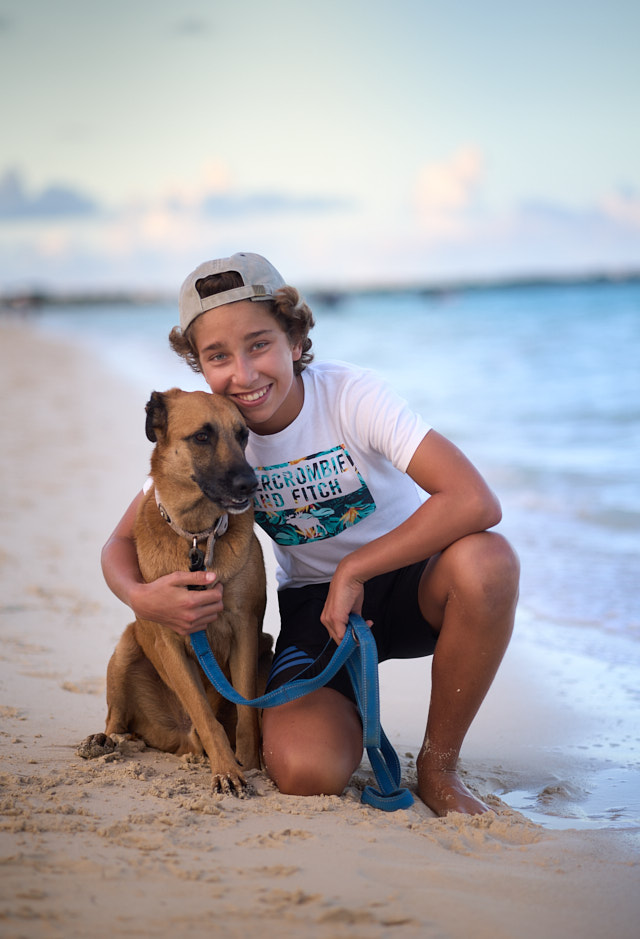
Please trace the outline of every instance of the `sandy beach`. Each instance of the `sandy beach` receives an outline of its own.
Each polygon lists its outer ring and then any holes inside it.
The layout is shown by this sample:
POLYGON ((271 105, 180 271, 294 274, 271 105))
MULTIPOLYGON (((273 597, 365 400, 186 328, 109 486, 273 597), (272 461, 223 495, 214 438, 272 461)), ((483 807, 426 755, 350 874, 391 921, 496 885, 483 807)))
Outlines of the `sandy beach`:
MULTIPOLYGON (((130 612, 107 591, 99 567, 100 547, 145 476, 150 446, 144 436, 144 398, 75 350, 37 333, 24 321, 0 319, 0 377, 3 406, 0 457, 2 472, 0 563, 2 590, 0 630, 0 866, 0 934, 4 937, 192 936, 366 937, 475 939, 561 937, 636 939, 640 914, 640 828, 543 828, 507 805, 497 794, 509 789, 509 746, 503 747, 500 761, 462 760, 467 779, 495 809, 485 816, 438 819, 419 801, 409 810, 386 814, 360 804, 359 791, 371 776, 366 759, 342 797, 300 798, 280 795, 262 773, 252 773, 250 798, 212 795, 207 765, 131 745, 112 755, 86 762, 75 753, 81 739, 104 728, 106 665, 130 612)), ((522 679, 514 670, 523 653, 516 648, 478 721, 486 729, 494 713, 524 706, 508 699, 522 679)), ((413 786, 417 736, 407 730, 408 746, 400 751, 406 785, 413 786)), ((543 758, 534 736, 529 753, 530 765, 543 758)), ((277 632, 271 601, 266 630, 277 632)), ((556 740, 561 744, 563 727, 555 726, 556 740)), ((468 755, 480 750, 477 737, 468 755)))

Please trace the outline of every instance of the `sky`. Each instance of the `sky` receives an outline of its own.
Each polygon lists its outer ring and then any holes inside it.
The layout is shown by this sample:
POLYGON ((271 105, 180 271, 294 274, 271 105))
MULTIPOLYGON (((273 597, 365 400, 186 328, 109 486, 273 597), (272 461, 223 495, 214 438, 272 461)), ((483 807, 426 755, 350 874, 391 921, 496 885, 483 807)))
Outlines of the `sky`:
POLYGON ((24 289, 176 291, 185 276, 202 261, 242 250, 266 254, 291 284, 328 287, 439 282, 447 280, 640 270, 640 4, 635 0, 482 0, 246 0, 236 3, 202 0, 0 0, 0 294, 24 289))

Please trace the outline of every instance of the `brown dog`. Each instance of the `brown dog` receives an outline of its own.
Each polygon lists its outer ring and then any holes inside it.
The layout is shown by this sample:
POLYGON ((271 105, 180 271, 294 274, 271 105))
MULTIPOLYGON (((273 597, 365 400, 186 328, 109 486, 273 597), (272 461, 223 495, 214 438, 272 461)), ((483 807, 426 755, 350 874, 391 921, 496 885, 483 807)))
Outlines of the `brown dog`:
MULTIPOLYGON (((258 659, 262 653, 261 670, 270 655, 271 637, 261 633, 266 596, 264 565, 260 546, 253 530, 252 498, 257 482, 244 454, 248 432, 238 409, 224 397, 202 392, 189 393, 174 389, 165 393, 153 392, 147 406, 147 437, 156 444, 151 457, 152 486, 139 507, 134 533, 140 567, 147 582, 177 570, 189 570, 189 554, 195 533, 199 534, 198 543, 204 554, 211 545, 207 535, 225 513, 229 519, 226 532, 215 537, 212 568, 223 586, 224 611, 207 629, 207 637, 219 665, 236 690, 247 699, 258 694, 258 659)), ((214 789, 241 793, 246 784, 241 770, 260 767, 258 710, 229 704, 215 691, 200 668, 188 638, 155 623, 137 618, 124 632, 108 665, 106 735, 132 733, 152 747, 179 755, 205 751, 210 760, 214 789)))

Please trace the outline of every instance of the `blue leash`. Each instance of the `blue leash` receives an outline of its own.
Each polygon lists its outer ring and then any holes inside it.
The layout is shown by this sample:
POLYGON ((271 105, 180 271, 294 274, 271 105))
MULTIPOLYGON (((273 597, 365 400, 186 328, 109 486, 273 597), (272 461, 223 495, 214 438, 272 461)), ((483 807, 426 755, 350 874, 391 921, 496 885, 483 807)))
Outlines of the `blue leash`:
POLYGON ((363 741, 380 790, 367 785, 362 794, 362 802, 385 811, 393 811, 409 807, 415 801, 408 789, 400 787, 401 771, 398 757, 380 725, 377 649, 371 630, 360 616, 352 614, 344 637, 330 661, 321 673, 311 678, 294 680, 262 696, 249 700, 238 694, 224 676, 211 650, 204 629, 191 635, 191 643, 203 670, 217 691, 233 703, 253 707, 266 708, 290 702, 322 687, 345 665, 352 683, 363 726, 363 741))

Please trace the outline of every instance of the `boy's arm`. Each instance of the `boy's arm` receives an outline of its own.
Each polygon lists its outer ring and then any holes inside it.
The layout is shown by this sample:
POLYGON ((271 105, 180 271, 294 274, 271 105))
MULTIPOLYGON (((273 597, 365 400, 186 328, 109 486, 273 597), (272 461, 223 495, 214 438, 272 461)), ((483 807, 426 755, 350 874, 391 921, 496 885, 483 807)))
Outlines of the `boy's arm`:
POLYGON ((422 440, 408 466, 407 474, 431 496, 403 523, 386 534, 362 546, 343 558, 335 572, 322 616, 322 622, 337 642, 343 637, 350 612, 361 612, 364 583, 375 576, 432 557, 462 537, 491 528, 501 520, 501 510, 498 500, 474 466, 455 445, 432 429, 422 440))
POLYGON ((148 583, 144 581, 138 562, 133 532, 137 509, 144 495, 142 491, 135 497, 103 548, 101 558, 104 577, 112 592, 124 603, 130 607, 138 618, 152 621, 168 627, 180 635, 186 635, 205 628, 223 609, 221 584, 215 584, 215 574, 211 572, 175 572, 148 583), (206 586, 210 588, 204 591, 190 591, 184 588, 190 585, 206 586))

